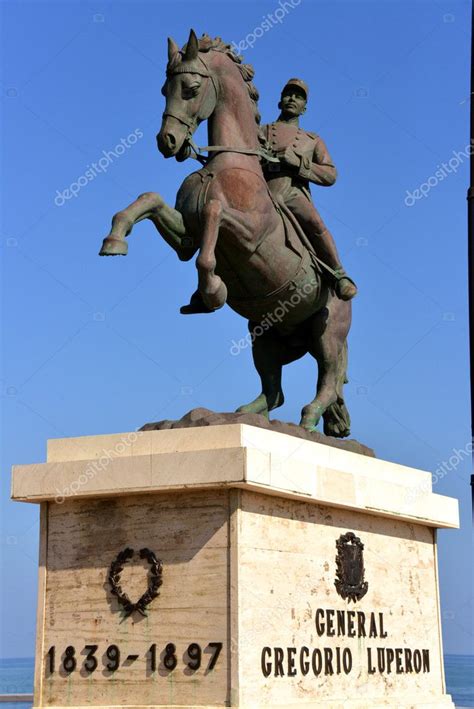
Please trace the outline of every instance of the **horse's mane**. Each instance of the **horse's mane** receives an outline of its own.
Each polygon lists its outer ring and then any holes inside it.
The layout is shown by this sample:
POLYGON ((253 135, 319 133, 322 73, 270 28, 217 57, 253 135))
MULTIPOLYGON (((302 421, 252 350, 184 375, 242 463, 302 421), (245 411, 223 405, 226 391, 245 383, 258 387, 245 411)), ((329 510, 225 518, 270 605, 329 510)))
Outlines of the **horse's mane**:
MULTIPOLYGON (((217 51, 223 53, 235 63, 246 85, 253 106, 256 123, 260 124, 261 117, 258 108, 259 93, 256 87, 252 81, 255 71, 252 65, 243 63, 243 57, 237 54, 232 50, 231 45, 226 43, 219 37, 211 38, 208 34, 203 33, 202 37, 198 39, 199 52, 207 52, 211 50, 217 51)), ((182 51, 185 51, 185 46, 182 51)))

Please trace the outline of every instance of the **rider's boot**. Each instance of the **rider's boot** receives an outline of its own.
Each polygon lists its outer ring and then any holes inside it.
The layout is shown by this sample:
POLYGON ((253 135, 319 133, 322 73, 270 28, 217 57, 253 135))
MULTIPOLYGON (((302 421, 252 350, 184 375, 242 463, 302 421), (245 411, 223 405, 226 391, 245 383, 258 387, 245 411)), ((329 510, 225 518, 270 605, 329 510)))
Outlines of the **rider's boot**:
POLYGON ((353 280, 352 280, 341 266, 334 270, 334 276, 336 281, 335 290, 337 296, 342 300, 346 301, 350 300, 356 296, 358 291, 357 287, 353 280))
POLYGON ((308 230, 306 233, 316 253, 323 262, 332 269, 334 280, 335 278, 335 292, 338 298, 345 301, 350 300, 356 296, 358 291, 355 283, 348 275, 340 262, 339 257, 334 239, 332 235, 324 225, 318 223, 316 228, 311 231, 308 230))

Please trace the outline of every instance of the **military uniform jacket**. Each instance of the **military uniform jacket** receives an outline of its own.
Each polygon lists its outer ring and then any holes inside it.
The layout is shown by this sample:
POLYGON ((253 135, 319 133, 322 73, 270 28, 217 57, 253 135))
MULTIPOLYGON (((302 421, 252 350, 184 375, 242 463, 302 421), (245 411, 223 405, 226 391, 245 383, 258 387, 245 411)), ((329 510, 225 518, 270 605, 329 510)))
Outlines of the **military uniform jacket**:
POLYGON ((260 137, 270 151, 281 159, 281 163, 267 163, 264 167, 264 172, 267 179, 287 176, 292 178, 293 185, 299 187, 309 196, 309 182, 323 186, 329 186, 335 183, 337 172, 323 140, 316 134, 302 129, 295 125, 280 121, 261 126, 260 137), (288 150, 292 151, 299 161, 299 169, 285 164, 284 153, 288 150))

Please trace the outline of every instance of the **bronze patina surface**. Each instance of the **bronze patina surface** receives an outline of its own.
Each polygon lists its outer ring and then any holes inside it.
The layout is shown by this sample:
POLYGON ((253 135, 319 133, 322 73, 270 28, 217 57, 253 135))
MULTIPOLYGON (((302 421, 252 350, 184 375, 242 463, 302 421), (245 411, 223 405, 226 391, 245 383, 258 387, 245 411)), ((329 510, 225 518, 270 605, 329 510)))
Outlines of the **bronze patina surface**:
POLYGON ((283 89, 278 122, 261 129, 253 68, 232 52, 230 45, 204 34, 199 41, 192 29, 187 43, 181 51, 173 40, 169 39, 166 78, 162 91, 166 101, 162 124, 157 139, 160 153, 180 161, 195 155, 203 166, 185 179, 178 192, 174 209, 165 203, 159 193, 147 192, 113 218, 111 231, 103 243, 100 255, 126 255, 128 246, 125 240, 137 222, 148 218, 182 261, 190 260, 197 253, 198 289, 187 306, 182 307, 184 313, 213 312, 226 304, 249 321, 254 361, 263 389, 254 400, 239 407, 238 412, 263 415, 283 404, 282 366, 310 353, 318 362, 316 396, 302 408, 300 427, 312 432, 323 417, 325 434, 341 438, 350 434, 350 418, 343 397, 347 366, 347 338, 351 321, 351 301, 357 289, 343 269, 332 237, 310 200, 308 182, 329 186, 335 180, 335 170, 322 139, 299 129, 298 118, 305 108, 308 90, 300 79, 291 79, 283 89), (203 157, 191 138, 202 120, 208 123, 208 157, 203 157))
POLYGON ((334 239, 312 202, 309 183, 325 187, 333 185, 337 177, 337 172, 326 146, 321 137, 300 127, 299 118, 305 111, 308 98, 308 87, 302 79, 291 78, 283 88, 279 104, 280 114, 275 122, 262 126, 260 134, 263 146, 279 159, 277 163, 267 162, 263 163, 264 174, 272 194, 278 202, 283 202, 295 217, 305 233, 316 253, 333 271, 335 291, 338 296, 344 300, 350 300, 356 295, 357 289, 353 281, 347 275, 341 263, 334 239))

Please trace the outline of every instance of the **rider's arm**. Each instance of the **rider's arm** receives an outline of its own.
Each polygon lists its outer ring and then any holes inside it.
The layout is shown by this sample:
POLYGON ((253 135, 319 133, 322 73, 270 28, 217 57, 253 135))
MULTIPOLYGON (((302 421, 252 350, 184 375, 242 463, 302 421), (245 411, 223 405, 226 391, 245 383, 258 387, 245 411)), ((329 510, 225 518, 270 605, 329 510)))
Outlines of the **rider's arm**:
POLYGON ((322 186, 329 186, 333 185, 337 177, 337 172, 324 142, 321 138, 317 137, 315 143, 313 153, 309 152, 302 156, 299 172, 299 176, 315 184, 322 186))

